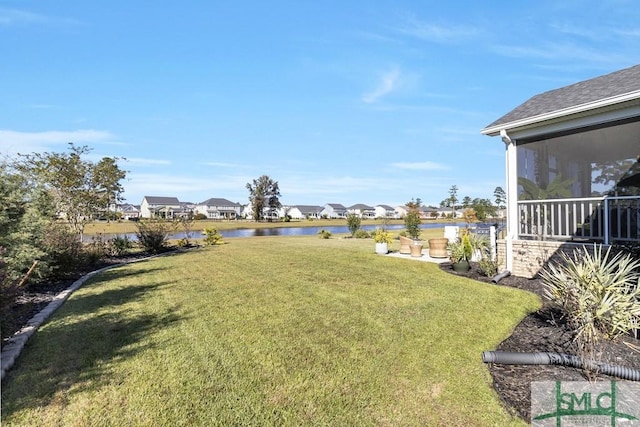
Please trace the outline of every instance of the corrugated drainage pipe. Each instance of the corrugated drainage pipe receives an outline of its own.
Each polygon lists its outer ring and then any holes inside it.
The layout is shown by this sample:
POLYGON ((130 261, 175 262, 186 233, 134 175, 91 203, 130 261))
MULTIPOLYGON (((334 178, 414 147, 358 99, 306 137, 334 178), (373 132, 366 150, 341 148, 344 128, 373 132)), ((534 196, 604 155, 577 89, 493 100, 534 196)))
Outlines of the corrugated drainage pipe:
POLYGON ((494 276, 491 280, 492 282, 497 284, 499 281, 507 277, 511 274, 509 270, 506 270, 501 273, 494 276))
POLYGON ((640 370, 626 367, 618 366, 595 362, 590 360, 582 361, 580 357, 561 353, 549 352, 533 352, 531 353, 519 352, 485 351, 482 355, 482 359, 484 363, 492 363, 518 365, 556 365, 567 366, 575 368, 587 369, 619 378, 634 381, 640 381, 640 370))

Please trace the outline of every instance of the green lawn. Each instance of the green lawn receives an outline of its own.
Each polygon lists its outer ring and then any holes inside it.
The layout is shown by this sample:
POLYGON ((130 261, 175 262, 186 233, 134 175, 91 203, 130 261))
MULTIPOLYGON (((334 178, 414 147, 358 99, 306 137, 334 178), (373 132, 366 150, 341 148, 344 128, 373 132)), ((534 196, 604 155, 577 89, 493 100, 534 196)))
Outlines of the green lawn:
POLYGON ((375 255, 372 240, 302 237, 268 237, 247 239, 230 239, 226 245, 167 256, 110 270, 86 282, 32 338, 2 386, 2 425, 145 426, 281 425, 382 426, 414 425, 481 426, 526 425, 506 414, 492 388, 488 369, 481 361, 481 351, 495 348, 527 313, 537 309, 540 301, 534 295, 513 289, 480 283, 444 273, 434 264, 375 255))

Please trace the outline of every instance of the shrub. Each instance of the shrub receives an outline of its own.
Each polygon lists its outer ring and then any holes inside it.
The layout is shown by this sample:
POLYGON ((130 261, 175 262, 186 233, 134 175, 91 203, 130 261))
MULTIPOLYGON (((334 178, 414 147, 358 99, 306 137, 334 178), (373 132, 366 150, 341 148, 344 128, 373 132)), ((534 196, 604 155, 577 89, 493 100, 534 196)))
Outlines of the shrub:
POLYGON ((91 241, 85 248, 85 253, 86 259, 89 264, 95 264, 102 259, 106 257, 108 252, 106 243, 103 239, 102 234, 95 235, 97 236, 92 236, 91 241))
POLYGON ((389 232, 382 228, 378 228, 373 235, 373 238, 376 243, 384 243, 391 244, 393 240, 393 236, 391 232, 389 232))
POLYGON ((332 236, 331 232, 323 229, 318 232, 320 238, 323 239, 328 239, 332 236))
POLYGON ((347 225, 350 232, 353 237, 355 237, 356 232, 360 230, 362 219, 357 215, 352 213, 347 215, 347 225))
POLYGON ((545 286, 545 294, 552 301, 564 308, 568 316, 569 324, 573 329, 578 348, 585 356, 594 357, 596 343, 602 338, 613 339, 640 327, 640 264, 640 260, 634 259, 628 254, 619 253, 611 255, 611 247, 603 253, 602 245, 594 245, 593 255, 586 247, 573 251, 572 256, 561 252, 560 261, 550 263, 539 273, 545 286))
POLYGON ((122 256, 126 254, 133 246, 133 242, 126 236, 116 236, 111 239, 107 241, 107 251, 109 255, 114 256, 122 256))
POLYGON ((419 238, 420 232, 420 226, 421 222, 420 215, 418 210, 411 210, 404 216, 404 221, 407 233, 411 238, 415 240, 419 238))
POLYGON ((474 251, 479 251, 481 255, 481 259, 487 256, 490 250, 490 240, 486 236, 474 233, 468 233, 470 243, 474 251))
POLYGON ((205 235, 204 241, 206 245, 210 246, 223 244, 222 243, 222 236, 215 227, 211 227, 203 230, 203 232, 205 235))
POLYGON ((354 238, 363 239, 369 238, 371 237, 370 233, 365 230, 361 229, 358 229, 353 235, 354 238))
POLYGON ((208 217, 204 214, 200 213, 196 213, 193 218, 195 220, 206 220, 207 218, 208 217))
POLYGON ((170 221, 159 219, 153 219, 151 220, 142 220, 136 223, 137 231, 136 235, 139 243, 145 251, 152 253, 158 253, 164 250, 166 246, 166 242, 171 232, 175 231, 176 225, 170 221))
POLYGON ((478 265, 481 272, 487 277, 492 277, 496 275, 498 271, 498 266, 497 262, 485 257, 480 260, 478 265))
POLYGON ((76 272, 84 263, 86 258, 84 247, 77 233, 73 232, 64 224, 54 223, 48 229, 43 241, 44 252, 46 253, 46 259, 51 277, 55 279, 65 278, 76 272))

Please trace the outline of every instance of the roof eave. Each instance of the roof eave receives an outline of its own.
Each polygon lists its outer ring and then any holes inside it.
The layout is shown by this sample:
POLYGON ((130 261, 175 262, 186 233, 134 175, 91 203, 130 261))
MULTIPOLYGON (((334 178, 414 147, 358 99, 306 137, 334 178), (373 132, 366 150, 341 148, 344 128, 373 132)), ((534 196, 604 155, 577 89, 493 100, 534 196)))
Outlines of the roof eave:
POLYGON ((480 132, 484 135, 493 136, 499 135, 501 130, 511 130, 532 127, 539 124, 565 117, 572 116, 609 108, 616 105, 636 100, 640 100, 640 90, 616 96, 555 111, 539 115, 497 125, 485 128, 480 132))

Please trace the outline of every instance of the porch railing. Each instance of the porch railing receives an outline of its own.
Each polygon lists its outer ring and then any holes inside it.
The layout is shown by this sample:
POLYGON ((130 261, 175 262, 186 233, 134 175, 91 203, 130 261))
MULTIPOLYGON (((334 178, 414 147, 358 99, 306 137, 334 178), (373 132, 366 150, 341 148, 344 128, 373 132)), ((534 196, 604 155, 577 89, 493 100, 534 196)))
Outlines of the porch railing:
POLYGON ((620 196, 616 197, 606 197, 521 201, 518 202, 519 222, 519 237, 524 238, 547 240, 564 240, 595 241, 607 244, 618 242, 640 242, 640 196, 620 196))

